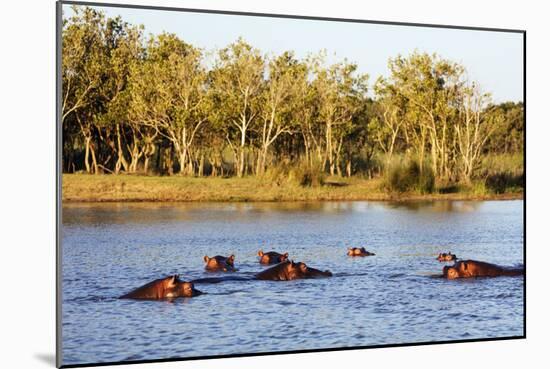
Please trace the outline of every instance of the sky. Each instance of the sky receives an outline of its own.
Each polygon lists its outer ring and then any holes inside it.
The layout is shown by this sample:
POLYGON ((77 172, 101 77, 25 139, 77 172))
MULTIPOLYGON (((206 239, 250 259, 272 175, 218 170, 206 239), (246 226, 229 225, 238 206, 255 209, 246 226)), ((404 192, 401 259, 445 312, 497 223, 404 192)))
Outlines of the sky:
MULTIPOLYGON (((278 54, 292 49, 298 58, 325 49, 328 63, 346 60, 357 64, 360 72, 369 74, 369 82, 371 86, 379 76, 388 76, 388 59, 399 54, 408 55, 414 51, 435 53, 466 66, 470 80, 478 82, 484 91, 491 92, 495 103, 523 100, 523 37, 522 33, 446 29, 438 28, 311 20, 180 12, 175 11, 134 9, 110 7, 95 7, 110 17, 119 15, 126 21, 135 25, 143 23, 146 35, 167 32, 174 33, 186 42, 209 51, 223 48, 240 37, 266 54, 278 54)), ((64 5, 64 16, 71 15, 70 6, 64 5)))

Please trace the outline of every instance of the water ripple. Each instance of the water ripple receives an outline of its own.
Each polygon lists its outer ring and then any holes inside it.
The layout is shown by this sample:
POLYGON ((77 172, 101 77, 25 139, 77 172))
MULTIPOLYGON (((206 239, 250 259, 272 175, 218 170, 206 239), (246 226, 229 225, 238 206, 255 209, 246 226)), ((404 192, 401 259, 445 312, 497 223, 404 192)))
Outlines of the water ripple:
POLYGON ((523 277, 485 278, 449 281, 440 277, 443 264, 434 260, 438 252, 451 250, 462 258, 478 259, 505 265, 517 265, 523 262, 522 201, 470 203, 468 212, 460 211, 464 202, 442 207, 440 203, 427 203, 410 207, 399 204, 356 202, 300 204, 203 204, 137 205, 127 204, 71 205, 63 208, 63 355, 65 364, 305 349, 519 335, 523 334, 523 277), (251 279, 216 283, 198 283, 196 287, 208 294, 199 297, 167 301, 142 301, 120 300, 118 296, 161 276, 177 274, 186 280, 229 275, 204 272, 203 255, 235 254, 238 272, 230 275, 251 279), (256 272, 266 269, 256 260, 259 248, 288 252, 294 261, 305 261, 309 266, 333 271, 333 278, 280 282, 251 280, 256 272), (350 245, 363 245, 377 256, 351 259, 344 253, 350 245))

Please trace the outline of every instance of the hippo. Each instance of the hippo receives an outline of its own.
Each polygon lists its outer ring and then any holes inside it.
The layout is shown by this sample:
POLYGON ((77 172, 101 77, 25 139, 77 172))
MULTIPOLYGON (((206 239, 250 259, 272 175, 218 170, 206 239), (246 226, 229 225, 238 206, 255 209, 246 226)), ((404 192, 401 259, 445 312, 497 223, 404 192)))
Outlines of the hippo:
POLYGON ((305 268, 304 277, 305 278, 330 277, 334 274, 328 270, 322 271, 314 268, 308 267, 305 263, 299 262, 301 263, 298 263, 300 268, 305 268))
POLYGON ((453 266, 445 266, 443 269, 443 277, 450 279, 465 278, 482 277, 513 276, 524 275, 525 271, 523 267, 518 268, 504 267, 484 262, 472 260, 457 261, 453 266))
POLYGON ((147 299, 151 300, 168 299, 182 297, 193 297, 202 294, 202 292, 194 288, 194 284, 190 282, 181 281, 178 275, 175 275, 155 280, 120 297, 124 299, 147 299))
POLYGON ((354 257, 357 256, 363 257, 364 256, 374 256, 375 254, 368 251, 363 247, 359 248, 355 247, 353 248, 349 247, 346 255, 354 257))
POLYGON ((204 256, 204 260, 206 264, 205 269, 209 271, 225 271, 223 272, 231 271, 235 271, 234 263, 235 255, 230 255, 229 257, 225 257, 217 255, 213 257, 204 256))
POLYGON ((275 264, 289 260, 288 259, 288 253, 281 254, 273 251, 267 252, 265 253, 261 250, 258 251, 258 255, 260 258, 260 263, 266 265, 275 264))
POLYGON ((438 257, 435 259, 441 262, 445 262, 456 261, 457 259, 456 255, 451 253, 450 251, 447 253, 439 253, 438 257))
POLYGON ((323 271, 313 268, 308 267, 305 263, 300 262, 296 263, 292 261, 287 260, 276 265, 257 274, 255 279, 264 280, 285 281, 290 280, 307 278, 326 277, 332 276, 331 271, 323 271))

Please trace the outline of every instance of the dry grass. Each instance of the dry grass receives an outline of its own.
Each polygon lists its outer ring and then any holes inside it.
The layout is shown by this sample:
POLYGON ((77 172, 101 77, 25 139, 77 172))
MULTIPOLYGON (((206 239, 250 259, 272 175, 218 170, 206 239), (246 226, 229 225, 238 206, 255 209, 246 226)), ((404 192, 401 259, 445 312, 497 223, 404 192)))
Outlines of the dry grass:
POLYGON ((417 193, 406 193, 398 194, 385 192, 380 179, 369 180, 357 178, 327 178, 325 185, 318 187, 305 187, 290 183, 276 184, 268 180, 264 180, 254 177, 240 178, 196 178, 175 176, 165 177, 125 175, 99 175, 63 174, 62 199, 68 202, 143 202, 147 201, 160 202, 217 201, 223 202, 270 201, 361 200, 418 200, 437 199, 476 200, 499 199, 514 199, 523 198, 523 193, 485 194, 463 192, 442 194, 438 193, 424 195, 417 193))

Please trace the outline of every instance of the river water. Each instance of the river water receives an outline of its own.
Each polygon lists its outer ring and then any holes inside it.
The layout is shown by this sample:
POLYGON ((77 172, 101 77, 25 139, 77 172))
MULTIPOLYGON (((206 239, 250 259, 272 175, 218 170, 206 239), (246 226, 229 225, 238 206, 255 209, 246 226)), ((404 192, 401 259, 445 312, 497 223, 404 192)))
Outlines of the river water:
POLYGON ((480 260, 509 266, 523 264, 523 201, 435 201, 426 202, 202 203, 168 204, 64 204, 63 209, 62 244, 62 345, 63 365, 74 364, 157 359, 421 342, 518 336, 524 333, 524 277, 506 277, 451 281, 436 277, 445 265, 434 260, 438 252, 453 251, 459 258, 480 260), (117 297, 152 280, 177 273, 184 281, 214 275, 204 271, 203 256, 236 254, 236 276, 250 276, 266 268, 258 263, 257 250, 289 252, 291 258, 322 270, 329 269, 335 274, 332 278, 282 282, 264 281, 229 281, 217 284, 197 284, 196 288, 208 294, 174 301, 143 301, 121 300, 117 297), (377 256, 352 259, 345 254, 347 246, 364 246, 377 256))

